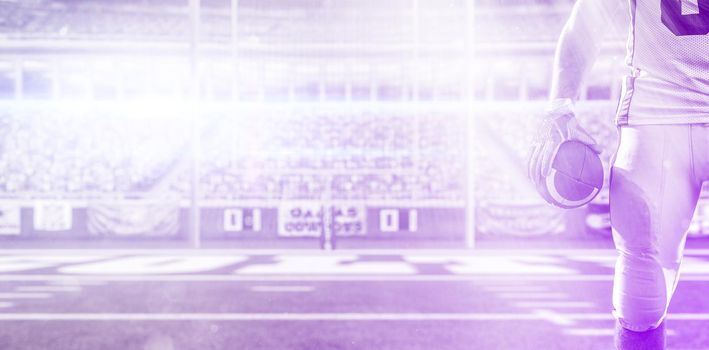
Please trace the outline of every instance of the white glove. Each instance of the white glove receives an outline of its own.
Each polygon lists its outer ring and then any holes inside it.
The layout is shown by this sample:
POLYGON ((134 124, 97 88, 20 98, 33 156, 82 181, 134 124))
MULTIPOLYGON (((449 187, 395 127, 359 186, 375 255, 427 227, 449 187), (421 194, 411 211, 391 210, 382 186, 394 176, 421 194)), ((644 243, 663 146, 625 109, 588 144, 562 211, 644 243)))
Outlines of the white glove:
POLYGON ((573 103, 568 99, 553 101, 551 108, 547 110, 543 121, 538 129, 536 139, 532 147, 528 163, 528 175, 536 187, 543 181, 543 177, 550 175, 552 163, 561 144, 564 142, 572 140, 581 142, 591 147, 595 152, 600 154, 602 149, 596 142, 590 134, 580 126, 573 112, 573 103))

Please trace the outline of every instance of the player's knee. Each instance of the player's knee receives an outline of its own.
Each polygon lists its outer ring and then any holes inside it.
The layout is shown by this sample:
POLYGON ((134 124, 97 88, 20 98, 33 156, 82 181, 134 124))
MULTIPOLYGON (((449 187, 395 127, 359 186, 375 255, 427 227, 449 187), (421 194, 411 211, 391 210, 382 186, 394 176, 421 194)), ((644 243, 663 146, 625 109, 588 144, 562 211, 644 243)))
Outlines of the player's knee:
POLYGON ((650 300, 643 300, 639 302, 642 306, 633 308, 620 306, 622 307, 615 309, 615 315, 619 322, 624 328, 637 332, 644 332, 655 328, 664 321, 666 313, 666 301, 662 298, 654 298, 650 300))
POLYGON ((667 285, 664 270, 657 259, 656 255, 646 251, 641 252, 632 250, 628 252, 621 252, 616 268, 616 277, 614 282, 613 301, 616 316, 623 327, 637 332, 641 332, 653 329, 662 322, 666 313, 667 305, 667 285))
POLYGON ((663 323, 665 315, 664 311, 660 313, 654 312, 650 313, 649 311, 646 315, 633 315, 629 317, 617 317, 619 324, 624 328, 636 332, 644 332, 652 330, 656 328, 663 323))

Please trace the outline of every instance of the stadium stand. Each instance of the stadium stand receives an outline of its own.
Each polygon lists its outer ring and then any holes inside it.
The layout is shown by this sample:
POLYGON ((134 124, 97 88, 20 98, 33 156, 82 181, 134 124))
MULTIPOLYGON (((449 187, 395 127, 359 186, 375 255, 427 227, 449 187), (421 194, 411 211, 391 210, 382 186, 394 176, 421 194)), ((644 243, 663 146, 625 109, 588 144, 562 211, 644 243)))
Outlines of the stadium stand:
MULTIPOLYGON (((418 131, 413 116, 369 113, 364 115, 261 115, 257 118, 214 115, 205 121, 202 182, 205 198, 214 199, 322 199, 330 183, 333 199, 433 199, 460 200, 464 198, 464 119, 455 115, 427 115, 418 118, 418 131)), ((3 153, 0 157, 0 188, 7 193, 26 193, 38 196, 65 192, 76 197, 93 193, 126 193, 150 191, 182 156, 188 144, 188 121, 177 118, 140 118, 100 112, 102 116, 54 114, 45 112, 33 114, 19 112, 2 114, 3 153)), ((525 192, 510 185, 520 182, 513 177, 524 171, 506 171, 498 150, 504 150, 509 163, 523 164, 535 118, 527 113, 529 107, 514 110, 487 111, 481 119, 480 132, 494 135, 493 139, 481 138, 476 173, 482 185, 477 189, 483 198, 524 196, 525 192)), ((613 149, 615 135, 611 126, 612 106, 596 105, 581 112, 581 117, 601 143, 613 149)), ((186 175, 173 187, 186 194, 186 175)), ((608 162, 610 151, 603 154, 608 162)))
MULTIPOLYGON (((478 3, 475 28, 480 51, 474 69, 477 80, 474 95, 482 102, 472 140, 465 140, 468 126, 460 108, 466 92, 460 80, 465 73, 463 36, 465 19, 461 1, 420 1, 420 16, 414 19, 409 1, 371 2, 377 14, 360 10, 367 4, 311 0, 290 8, 273 1, 240 0, 239 24, 240 60, 237 68, 232 61, 229 1, 203 0, 202 41, 221 50, 203 52, 202 96, 208 105, 234 101, 282 107, 280 111, 207 111, 201 115, 200 198, 225 203, 326 200, 417 205, 434 202, 461 208, 466 201, 466 142, 474 144, 475 194, 483 217, 495 218, 486 223, 488 233, 544 234, 545 220, 559 220, 559 213, 545 210, 525 177, 524 161, 534 126, 546 99, 552 46, 573 1, 528 0, 524 1, 483 0, 478 3), (292 105, 326 103, 348 103, 324 110, 295 110, 292 105), (410 105, 406 108, 351 108, 366 105, 410 105), (458 103, 454 113, 438 106, 458 103), (508 231, 500 223, 511 222, 517 220, 508 231), (411 108, 417 90, 420 104, 411 108), (230 80, 237 76, 238 88, 230 80)), ((0 33, 11 53, 16 42, 40 53, 30 57, 0 56, 0 93, 12 107, 0 114, 0 188, 6 198, 67 198, 83 200, 155 196, 168 191, 186 200, 190 192, 189 167, 192 131, 189 118, 167 112, 154 115, 104 108, 77 111, 52 108, 26 108, 37 100, 56 102, 68 97, 90 104, 101 100, 118 105, 153 99, 184 100, 189 89, 187 62, 165 58, 174 54, 169 45, 187 42, 190 28, 186 3, 177 1, 38 0, 34 1, 0 1, 0 33), (147 44, 146 51, 130 51, 135 57, 117 55, 102 45, 147 44), (80 62, 73 62, 71 56, 91 52, 80 62)), ((614 150, 613 101, 617 96, 616 77, 621 73, 622 45, 616 45, 621 31, 584 91, 581 118, 601 143, 614 150)), ((607 207, 607 195, 602 195, 598 204, 607 207)), ((602 154, 606 165, 612 152, 602 154)))
MULTIPOLYGON (((221 115, 209 116, 204 123, 203 182, 205 197, 215 199, 319 199, 331 182, 334 199, 462 199, 462 138, 459 118, 441 115, 421 117, 418 147, 410 116, 370 115, 325 115, 321 116, 281 115, 237 118, 221 115)), ((182 158, 188 145, 188 121, 175 118, 114 115, 104 110, 99 118, 92 114, 69 114, 44 112, 34 113, 18 112, 2 114, 3 153, 0 157, 0 189, 9 194, 51 195, 63 192, 75 198, 98 193, 132 193, 152 190, 171 171, 186 171, 174 165, 182 158)), ((173 187, 186 193, 185 174, 182 181, 173 187)))
POLYGON ((169 165, 162 160, 173 161, 165 152, 173 152, 177 147, 175 134, 178 122, 174 120, 167 122, 127 116, 116 118, 104 114, 100 119, 94 114, 74 115, 36 111, 5 111, 1 116, 3 137, 0 164, 0 189, 7 193, 45 193, 49 194, 64 193, 71 194, 97 192, 128 192, 135 191, 149 183, 169 165))

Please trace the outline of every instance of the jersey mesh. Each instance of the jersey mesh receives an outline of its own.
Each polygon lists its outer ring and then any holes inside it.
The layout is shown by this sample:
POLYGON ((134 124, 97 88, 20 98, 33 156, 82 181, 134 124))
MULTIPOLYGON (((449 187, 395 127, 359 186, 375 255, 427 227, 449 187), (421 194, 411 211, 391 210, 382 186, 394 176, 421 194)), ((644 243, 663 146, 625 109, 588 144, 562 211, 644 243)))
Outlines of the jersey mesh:
POLYGON ((627 60, 634 73, 625 80, 622 100, 619 106, 618 123, 648 124, 709 123, 709 33, 709 0, 630 0, 632 17, 627 60))

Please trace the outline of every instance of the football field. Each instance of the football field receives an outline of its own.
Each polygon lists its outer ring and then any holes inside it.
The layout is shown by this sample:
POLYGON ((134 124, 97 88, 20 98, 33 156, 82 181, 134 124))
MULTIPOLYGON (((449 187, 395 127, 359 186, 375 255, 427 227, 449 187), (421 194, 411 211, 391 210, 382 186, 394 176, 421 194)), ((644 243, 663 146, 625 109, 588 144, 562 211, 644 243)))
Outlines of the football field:
MULTIPOLYGON (((0 349, 305 349, 611 349, 613 321, 610 311, 614 250, 597 249, 589 250, 536 250, 336 251, 198 250, 151 251, 143 250, 10 250, 0 251, 0 349)), ((689 250, 685 259, 682 278, 670 309, 668 342, 671 349, 707 349, 709 322, 709 251, 689 250)))

